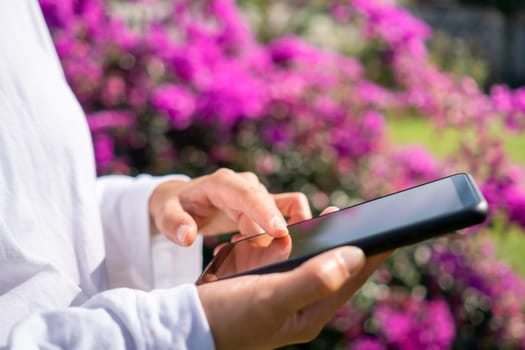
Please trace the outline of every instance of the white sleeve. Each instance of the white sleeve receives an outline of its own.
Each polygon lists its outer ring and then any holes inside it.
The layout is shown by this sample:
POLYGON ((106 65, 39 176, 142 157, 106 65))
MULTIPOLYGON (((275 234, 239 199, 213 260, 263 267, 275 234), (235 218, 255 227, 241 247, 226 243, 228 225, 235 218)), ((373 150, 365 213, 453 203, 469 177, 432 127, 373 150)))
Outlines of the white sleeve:
POLYGON ((136 288, 148 291, 154 288, 165 288, 175 286, 182 283, 194 282, 202 270, 202 238, 198 237, 194 244, 190 247, 180 247, 159 235, 152 240, 150 234, 150 229, 148 203, 151 194, 158 184, 171 179, 188 180, 187 176, 177 175, 158 177, 142 175, 135 178, 119 175, 101 176, 97 181, 97 195, 105 239, 106 259, 110 288, 125 287, 136 288))
POLYGON ((188 284, 171 289, 157 290, 148 293, 129 289, 115 289, 98 294, 89 300, 81 307, 73 307, 65 309, 34 314, 14 327, 8 339, 8 349, 15 349, 165 349, 194 349, 205 350, 214 348, 213 339, 194 285, 188 284))

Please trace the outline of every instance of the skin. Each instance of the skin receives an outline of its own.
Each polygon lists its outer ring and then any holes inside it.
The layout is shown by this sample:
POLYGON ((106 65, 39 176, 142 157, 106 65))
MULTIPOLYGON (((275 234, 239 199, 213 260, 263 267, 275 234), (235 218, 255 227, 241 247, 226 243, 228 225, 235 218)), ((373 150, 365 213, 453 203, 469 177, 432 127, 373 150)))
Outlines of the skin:
MULTIPOLYGON (((197 290, 213 336, 216 349, 269 349, 289 344, 309 341, 316 337, 322 328, 342 305, 347 302, 390 253, 380 255, 365 259, 363 252, 355 247, 342 247, 324 253, 311 259, 289 272, 238 277, 199 285, 197 290)), ((153 192, 149 204, 153 235, 160 232, 177 244, 187 246, 193 242, 197 234, 212 235, 226 232, 239 231, 240 237, 265 232, 276 238, 286 237, 288 233, 284 216, 289 217, 288 224, 311 218, 311 212, 306 197, 300 193, 270 194, 253 173, 239 173, 226 169, 220 169, 214 173, 188 181, 170 181, 160 184, 153 192)), ((244 264, 238 261, 230 268, 235 271, 244 264)), ((331 206, 324 213, 338 209, 331 206)))
POLYGON ((365 260, 363 253, 360 249, 353 247, 343 247, 322 254, 309 260, 299 267, 289 272, 263 275, 252 275, 227 279, 201 285, 197 289, 212 332, 216 349, 271 349, 289 344, 307 342, 317 337, 322 328, 342 305, 346 303, 383 261, 387 258, 388 253, 365 260))
POLYGON ((288 224, 311 218, 312 214, 306 197, 301 193, 270 194, 254 174, 249 172, 237 173, 228 169, 220 169, 212 174, 196 178, 188 182, 180 181, 168 181, 159 185, 152 193, 149 204, 152 225, 151 230, 153 234, 161 232, 169 239, 182 246, 187 246, 192 244, 198 232, 204 235, 214 235, 222 233, 237 231, 244 235, 250 235, 262 232, 266 232, 275 237, 282 237, 288 235, 287 223, 283 216, 289 217, 288 224))

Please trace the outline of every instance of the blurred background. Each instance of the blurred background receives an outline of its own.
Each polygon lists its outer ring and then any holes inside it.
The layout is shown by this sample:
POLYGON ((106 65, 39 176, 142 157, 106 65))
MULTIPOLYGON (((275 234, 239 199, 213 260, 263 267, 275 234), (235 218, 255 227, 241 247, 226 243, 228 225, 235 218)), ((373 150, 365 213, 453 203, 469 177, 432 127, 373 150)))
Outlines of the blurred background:
POLYGON ((221 167, 255 172, 272 191, 301 191, 307 194, 315 212, 330 204, 344 206, 452 173, 466 171, 475 177, 491 206, 490 219, 482 226, 412 247, 400 249, 313 342, 287 349, 525 349, 525 257, 525 88, 520 87, 525 83, 525 0, 410 1, 362 0, 307 1, 303 0, 132 0, 39 0, 67 78, 84 109, 93 138, 99 174, 178 173, 199 176, 221 167))

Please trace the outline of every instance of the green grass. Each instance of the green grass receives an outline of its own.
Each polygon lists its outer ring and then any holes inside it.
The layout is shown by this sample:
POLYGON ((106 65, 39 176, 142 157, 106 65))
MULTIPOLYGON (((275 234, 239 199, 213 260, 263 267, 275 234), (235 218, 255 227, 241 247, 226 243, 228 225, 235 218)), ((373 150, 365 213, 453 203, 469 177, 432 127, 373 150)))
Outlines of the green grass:
MULTIPOLYGON (((430 123, 422 118, 392 118, 388 119, 388 124, 391 140, 397 144, 406 145, 421 144, 431 151, 437 158, 443 158, 452 154, 457 151, 463 134, 458 130, 450 128, 443 130, 437 130, 430 125, 430 123)), ((498 227, 493 229, 489 234, 496 244, 498 256, 509 264, 516 272, 525 277, 525 258, 522 256, 525 251, 525 231, 515 226, 508 227, 498 227)), ((504 141, 504 147, 512 161, 525 167, 525 137, 508 133, 499 128, 493 128, 493 132, 499 133, 504 141)))
MULTIPOLYGON (((425 146, 434 154, 438 157, 442 158, 452 154, 457 150, 461 140, 464 136, 461 131, 451 128, 447 128, 442 130, 438 130, 430 125, 430 123, 421 117, 411 117, 409 118, 389 118, 388 123, 390 135, 394 142, 400 144, 421 144, 425 146)), ((525 166, 525 137, 504 131, 500 128, 494 127, 493 132, 497 134, 501 134, 505 133, 503 137, 504 141, 504 147, 512 161, 525 166)))
POLYGON ((497 246, 497 256, 508 263, 512 268, 522 276, 525 277, 525 259, 523 253, 525 250, 525 233, 522 229, 512 226, 503 231, 493 231, 489 234, 497 246))
POLYGON ((525 136, 507 135, 505 142, 505 148, 513 161, 514 161, 525 166, 525 136))

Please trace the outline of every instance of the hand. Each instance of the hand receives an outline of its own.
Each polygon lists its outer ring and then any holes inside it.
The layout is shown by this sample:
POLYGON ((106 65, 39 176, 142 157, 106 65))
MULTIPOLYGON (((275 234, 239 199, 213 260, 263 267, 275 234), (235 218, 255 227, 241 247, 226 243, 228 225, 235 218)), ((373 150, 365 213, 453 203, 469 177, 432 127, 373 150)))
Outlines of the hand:
POLYGON ((186 246, 191 244, 195 239, 197 232, 207 235, 238 231, 246 235, 266 232, 275 237, 285 237, 288 233, 287 224, 283 215, 289 218, 288 224, 311 218, 311 212, 306 197, 300 193, 270 194, 253 173, 237 173, 228 169, 220 169, 212 174, 194 179, 188 182, 174 180, 162 183, 155 189, 150 198, 149 207, 153 233, 161 231, 169 239, 180 245, 186 246))
POLYGON ((362 251, 354 247, 342 247, 324 253, 307 261, 296 269, 288 272, 263 275, 251 275, 222 280, 198 286, 198 292, 212 332, 217 349, 268 349, 290 344, 309 341, 316 337, 324 326, 334 314, 357 290, 375 270, 390 255, 387 253, 369 258, 366 264, 362 251))

